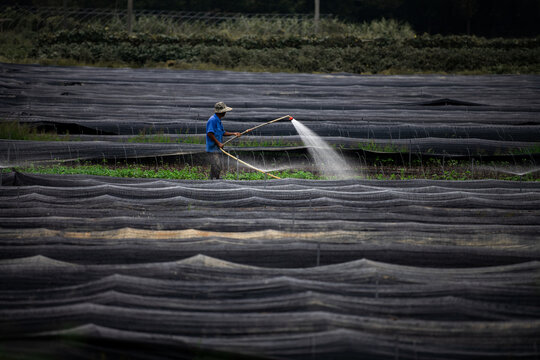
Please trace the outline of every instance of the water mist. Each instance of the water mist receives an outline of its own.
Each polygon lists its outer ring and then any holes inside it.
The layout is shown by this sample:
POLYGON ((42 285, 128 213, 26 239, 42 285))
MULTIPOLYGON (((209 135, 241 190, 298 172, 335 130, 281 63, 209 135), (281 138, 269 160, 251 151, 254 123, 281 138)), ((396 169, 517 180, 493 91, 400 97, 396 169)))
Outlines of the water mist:
POLYGON ((300 122, 294 119, 292 123, 313 158, 317 168, 322 175, 329 178, 346 179, 356 176, 355 172, 335 150, 319 136, 300 122))

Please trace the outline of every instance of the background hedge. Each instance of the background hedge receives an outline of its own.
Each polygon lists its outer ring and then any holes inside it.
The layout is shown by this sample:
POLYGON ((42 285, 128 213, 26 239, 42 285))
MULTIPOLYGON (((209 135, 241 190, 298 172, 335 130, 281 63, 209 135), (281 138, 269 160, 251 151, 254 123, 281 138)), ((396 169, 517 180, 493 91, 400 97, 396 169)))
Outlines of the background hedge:
POLYGON ((434 36, 426 35, 405 39, 382 38, 378 39, 365 39, 358 36, 342 35, 311 37, 290 35, 261 37, 247 35, 237 38, 220 35, 205 36, 161 35, 142 33, 130 35, 123 32, 111 32, 104 30, 91 29, 89 30, 59 31, 39 36, 30 56, 40 59, 72 59, 86 63, 93 63, 113 60, 142 66, 157 62, 167 62, 171 64, 208 64, 223 68, 262 67, 277 71, 306 72, 339 72, 362 73, 405 72, 442 72, 447 73, 480 71, 490 73, 540 73, 540 38, 520 39, 489 39, 467 36, 434 36))

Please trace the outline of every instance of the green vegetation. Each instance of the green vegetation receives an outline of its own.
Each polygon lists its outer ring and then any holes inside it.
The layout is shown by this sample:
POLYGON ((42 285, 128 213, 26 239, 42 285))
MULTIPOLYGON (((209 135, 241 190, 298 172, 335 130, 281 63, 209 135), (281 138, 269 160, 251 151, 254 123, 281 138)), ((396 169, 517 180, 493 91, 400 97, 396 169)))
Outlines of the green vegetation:
POLYGON ((523 155, 536 154, 540 153, 540 143, 534 143, 530 146, 525 148, 513 149, 509 151, 510 154, 515 155, 523 155))
POLYGON ((111 167, 104 165, 98 164, 82 163, 84 164, 68 165, 57 164, 45 166, 33 166, 22 168, 17 168, 18 171, 23 172, 43 174, 74 174, 93 175, 138 178, 151 178, 200 180, 208 178, 208 177, 201 167, 194 167, 186 166, 180 169, 169 168, 155 169, 149 169, 133 165, 129 165, 121 167, 111 167))
MULTIPOLYGON (((234 172, 227 172, 223 178, 227 180, 264 180, 268 179, 271 180, 272 178, 262 173, 258 172, 240 172, 238 175, 234 172)), ((286 178, 309 179, 322 179, 322 177, 318 176, 311 172, 298 170, 294 171, 287 170, 285 171, 273 171, 270 173, 281 178, 286 178)))
POLYGON ((109 35, 94 31, 63 31, 52 35, 44 35, 40 37, 35 48, 29 53, 29 57, 40 59, 69 59, 85 63, 98 63, 112 60, 137 66, 164 66, 183 69, 191 68, 206 69, 263 70, 298 72, 400 73, 433 72, 451 73, 460 72, 513 73, 540 73, 540 66, 536 60, 540 55, 540 39, 512 40, 495 39, 491 40, 459 36, 448 38, 427 35, 411 39, 380 38, 367 41, 365 38, 347 35, 336 35, 325 37, 294 37, 290 35, 259 39, 248 34, 241 38, 229 38, 224 36, 206 37, 200 35, 158 36, 147 34, 128 35, 124 33, 109 35))
POLYGON ((28 124, 22 123, 17 122, 19 121, 8 121, 6 122, 0 122, 0 139, 21 140, 46 141, 64 141, 73 140, 69 134, 61 136, 55 132, 51 132, 39 131, 34 127, 28 124))
POLYGON ((0 61, 7 62, 24 62, 28 61, 35 42, 37 37, 37 33, 26 31, 21 32, 17 31, 8 31, 4 32, 0 32, 0 61))
MULTIPOLYGON (((34 18, 30 17, 18 22, 17 28, 1 33, 0 50, 0 61, 15 62, 38 62, 43 64, 76 65, 165 67, 183 69, 307 72, 337 72, 394 74, 407 73, 540 73, 540 38, 510 39, 488 39, 471 36, 416 36, 409 25, 386 19, 360 24, 352 24, 334 19, 322 19, 316 33, 312 19, 289 19, 239 18, 210 25, 203 22, 175 22, 169 19, 146 16, 137 17, 132 35, 127 33, 123 19, 116 18, 105 24, 97 22, 80 22, 71 18, 61 21, 56 18, 34 18)), ((9 18, 13 16, 7 9, 0 17, 9 18)))
MULTIPOLYGON (((194 166, 184 165, 178 168, 171 166, 156 167, 154 168, 138 165, 128 164, 121 166, 112 166, 105 164, 79 163, 77 164, 60 164, 44 165, 15 168, 19 172, 42 174, 76 174, 106 176, 136 178, 153 178, 166 179, 189 180, 204 180, 209 178, 209 170, 201 166, 194 166)), ((226 172, 223 176, 224 179, 233 180, 263 180, 267 177, 264 173, 240 171, 237 176, 236 172, 226 172)), ((286 171, 271 171, 273 175, 283 178, 318 179, 321 178, 310 172, 284 170, 286 171)), ((2 172, 12 171, 10 169, 2 169, 2 172)))
MULTIPOLYGON (((372 179, 400 180, 415 179, 454 180, 492 179, 530 181, 540 181, 539 173, 532 173, 521 176, 505 173, 504 168, 511 168, 511 164, 507 162, 492 163, 478 162, 471 163, 471 160, 444 159, 435 157, 412 158, 409 165, 408 157, 395 157, 396 153, 407 154, 407 148, 389 144, 381 145, 371 141, 357 144, 358 148, 374 154, 365 158, 366 168, 362 169, 365 178, 372 179)), ((90 162, 82 163, 32 166, 16 169, 25 172, 60 174, 79 174, 124 177, 177 179, 207 179, 209 171, 206 167, 164 163, 159 166, 151 167, 139 164, 124 164, 119 166, 104 161, 99 164, 90 162)), ((20 123, 16 121, 0 122, 0 139, 40 141, 79 141, 80 137, 67 134, 61 135, 54 132, 39 131, 30 124, 20 123)), ((136 136, 128 138, 129 142, 185 143, 204 144, 205 140, 202 136, 172 136, 163 132, 152 133, 150 129, 144 129, 136 136)), ((261 141, 257 139, 240 138, 231 145, 238 147, 277 147, 294 146, 298 144, 280 139, 261 141)), ((522 164, 524 168, 534 168, 534 164, 530 162, 530 155, 539 153, 538 144, 534 143, 530 148, 511 150, 516 165, 522 164)), ((271 173, 282 178, 323 179, 317 173, 300 170, 288 170, 271 173)), ((242 171, 237 173, 234 171, 222 174, 225 179, 254 180, 264 180, 266 175, 252 171, 242 171)), ((9 168, 2 171, 9 172, 9 168)), ((275 156, 280 156, 277 152, 275 156)))
MULTIPOLYGON (((208 19, 181 21, 172 17, 164 17, 148 15, 135 17, 133 24, 133 34, 151 34, 170 37, 179 36, 201 36, 205 38, 221 38, 236 39, 243 38, 248 34, 255 38, 268 38, 292 36, 297 37, 325 37, 342 34, 370 39, 379 38, 412 38, 415 34, 410 25, 390 19, 381 19, 366 23, 357 24, 349 23, 330 17, 320 19, 317 31, 312 17, 274 17, 268 18, 240 16, 214 22, 208 19)), ((34 33, 49 34, 63 30, 76 33, 91 31, 96 36, 97 32, 105 31, 102 35, 108 35, 113 42, 118 34, 126 34, 126 17, 113 16, 108 18, 94 18, 88 17, 86 21, 70 16, 52 16, 48 13, 37 13, 23 12, 15 8, 7 7, 0 13, 1 17, 13 21, 5 26, 11 30, 34 33)), ((87 37, 87 41, 96 41, 95 37, 87 37)))
MULTIPOLYGON (((522 176, 503 172, 511 165, 507 162, 492 162, 484 164, 475 164, 474 168, 469 161, 448 160, 444 164, 438 159, 431 158, 422 164, 410 167, 398 166, 394 162, 380 161, 360 169, 358 179, 388 180, 410 180, 414 179, 453 180, 459 181, 466 180, 493 179, 513 181, 540 181, 540 172, 528 173, 522 176)), ((205 180, 209 178, 209 168, 204 166, 196 166, 172 164, 163 164, 159 166, 151 166, 139 164, 130 164, 114 165, 106 163, 79 162, 72 164, 60 164, 40 165, 15 168, 15 170, 22 172, 44 174, 76 174, 120 177, 189 180, 205 180)), ((230 180, 263 180, 271 178, 261 172, 241 170, 238 174, 234 171, 227 171, 222 174, 223 179, 230 180)), ((281 178, 290 178, 324 180, 325 178, 314 172, 302 170, 284 170, 282 171, 271 171, 272 174, 281 178)), ((12 171, 11 169, 1 169, 5 173, 12 171)))
MULTIPOLYGON (((420 33, 426 32, 447 34, 470 33, 498 36, 538 34, 538 3, 533 0, 528 1, 524 0, 515 2, 467 0, 437 1, 415 0, 387 0, 383 1, 365 0, 345 0, 341 1, 321 1, 321 12, 324 19, 329 17, 323 14, 332 14, 342 19, 359 20, 365 21, 385 17, 408 21, 420 33)), ((255 14, 273 14, 278 17, 287 17, 276 14, 289 14, 293 17, 302 17, 298 14, 313 14, 313 1, 282 0, 278 1, 232 0, 208 1, 179 0, 171 1, 147 0, 137 0, 134 4, 134 11, 143 9, 148 10, 193 12, 207 12, 206 19, 211 25, 223 15, 227 16, 234 13, 255 14)), ((108 9, 117 22, 125 22, 125 15, 116 11, 125 9, 126 1, 94 0, 4 0, 2 4, 15 4, 35 6, 45 6, 54 8, 41 8, 40 13, 36 14, 26 11, 19 12, 19 16, 24 15, 24 19, 15 19, 14 23, 21 21, 39 28, 48 26, 52 23, 65 21, 60 10, 63 4, 71 9, 91 10, 82 12, 86 16, 93 9, 108 9)), ((137 26, 143 25, 148 29, 148 24, 142 23, 137 15, 137 26)), ((159 30, 166 30, 155 26, 152 20, 149 24, 159 30)), ((65 26, 72 26, 68 20, 65 26)), ((153 19, 149 15, 143 19, 153 19)), ((168 22, 175 26, 174 20, 168 22)), ((180 18, 181 22, 187 18, 180 18)), ((303 17, 313 17, 309 15, 303 17)))

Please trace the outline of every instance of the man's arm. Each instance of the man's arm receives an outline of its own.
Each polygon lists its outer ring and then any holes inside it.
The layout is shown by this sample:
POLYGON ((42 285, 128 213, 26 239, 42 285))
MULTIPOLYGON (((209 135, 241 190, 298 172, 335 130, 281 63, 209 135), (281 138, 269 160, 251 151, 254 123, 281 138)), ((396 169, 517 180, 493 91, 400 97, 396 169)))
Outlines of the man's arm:
POLYGON ((237 132, 224 132, 224 136, 233 136, 240 137, 241 135, 241 133, 237 132))
POLYGON ((208 132, 207 134, 210 139, 220 148, 223 148, 223 144, 222 143, 218 141, 213 132, 208 132))

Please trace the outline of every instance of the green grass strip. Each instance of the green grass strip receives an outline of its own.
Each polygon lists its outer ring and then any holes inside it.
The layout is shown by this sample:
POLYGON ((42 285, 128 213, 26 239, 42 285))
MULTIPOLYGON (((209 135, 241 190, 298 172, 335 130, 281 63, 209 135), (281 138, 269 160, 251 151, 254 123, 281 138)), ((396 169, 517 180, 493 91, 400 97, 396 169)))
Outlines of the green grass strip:
MULTIPOLYGON (((40 174, 67 174, 90 175, 133 178, 152 178, 165 179, 188 180, 205 180, 209 178, 209 171, 203 167, 186 165, 181 168, 162 168, 158 169, 146 168, 136 165, 130 165, 119 167, 112 167, 96 164, 83 164, 74 166, 64 165, 34 166, 15 168, 18 172, 40 174)), ((227 180, 265 180, 266 175, 258 172, 246 172, 242 171, 237 174, 236 172, 226 172, 222 177, 227 180)), ((286 171, 272 171, 271 173, 279 177, 284 178, 315 179, 320 179, 322 178, 310 172, 284 170, 286 171)), ((9 169, 3 169, 2 172, 9 172, 9 169)))
MULTIPOLYGON (((147 178, 181 180, 209 180, 209 169, 201 166, 192 166, 186 165, 180 168, 169 167, 159 168, 148 168, 141 165, 125 165, 113 168, 108 165, 94 164, 66 165, 55 164, 57 165, 18 167, 13 170, 25 173, 62 175, 63 174, 90 175, 133 178, 147 178)), ((420 179, 443 180, 452 180, 456 181, 486 179, 494 179, 510 181, 529 181, 538 182, 540 179, 534 172, 520 176, 508 174, 488 175, 472 174, 471 171, 459 168, 442 171, 432 167, 425 168, 425 173, 408 173, 405 168, 399 168, 393 169, 389 167, 381 173, 368 173, 358 177, 360 179, 389 180, 407 180, 420 179)), ((320 180, 325 180, 326 178, 308 171, 298 170, 286 170, 282 171, 272 171, 271 173, 281 178, 290 178, 320 180)), ((269 179, 264 173, 240 171, 239 173, 233 172, 222 173, 222 179, 229 180, 264 180, 269 179)), ((6 168, 1 170, 2 173, 9 173, 13 169, 6 168)))

